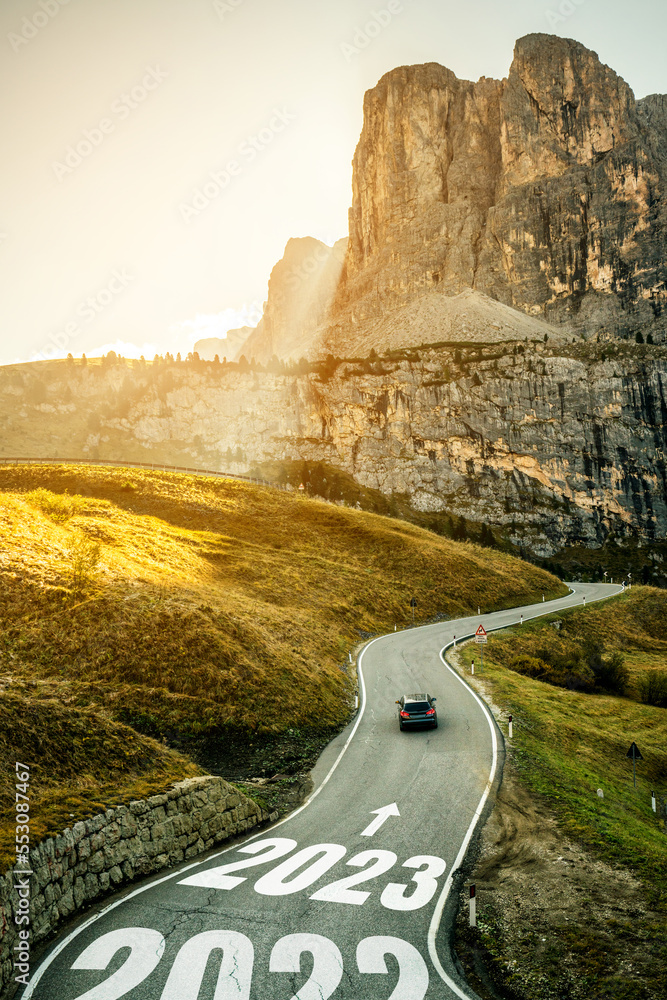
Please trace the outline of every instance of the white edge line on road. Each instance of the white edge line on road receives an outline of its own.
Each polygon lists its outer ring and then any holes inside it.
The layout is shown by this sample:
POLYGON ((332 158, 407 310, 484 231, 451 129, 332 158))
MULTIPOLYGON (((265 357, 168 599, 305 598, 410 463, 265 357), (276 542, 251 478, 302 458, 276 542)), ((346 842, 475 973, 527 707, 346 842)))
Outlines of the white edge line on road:
MULTIPOLYGON (((100 910, 64 938, 43 961, 35 972, 22 996, 22 1000, 29 1000, 44 974, 52 963, 71 942, 76 937, 98 920, 129 900, 194 868, 207 863, 234 849, 237 845, 232 845, 209 857, 192 863, 138 888, 100 910)), ((271 831, 286 822, 290 821, 311 803, 330 780, 352 740, 362 719, 366 704, 366 691, 361 666, 364 653, 372 643, 385 636, 380 636, 370 642, 362 651, 358 659, 357 671, 362 698, 359 713, 352 730, 338 756, 323 781, 302 805, 271 827, 271 831)), ((266 834, 264 829, 246 839, 244 843, 248 842, 266 834)))
MULTIPOLYGON (((498 748, 495 725, 486 707, 475 691, 470 687, 446 661, 443 652, 455 644, 453 640, 440 651, 440 657, 443 663, 452 674, 475 699, 484 713, 490 728, 492 741, 492 764, 490 774, 484 791, 436 905, 428 931, 428 949, 432 962, 438 973, 455 995, 462 1000, 471 1000, 470 994, 464 993, 451 978, 444 969, 437 954, 436 937, 446 902, 453 883, 453 876, 462 862, 493 785, 497 768, 498 748)), ((475 635, 472 633, 458 641, 463 641, 475 635)))
MULTIPOLYGON (((474 690, 447 662, 443 654, 455 644, 453 639, 440 650, 440 657, 444 665, 474 698, 482 709, 489 725, 492 741, 492 766, 486 786, 435 908, 428 931, 428 951, 434 966, 441 977, 456 996, 462 1000, 472 1000, 477 994, 464 993, 445 971, 437 953, 436 938, 442 916, 453 882, 453 876, 461 865, 494 783, 497 768, 498 748, 495 723, 487 707, 474 690)), ((539 614, 522 617, 522 621, 532 620, 553 613, 554 609, 546 610, 546 605, 539 614)), ((612 594, 603 595, 588 602, 592 604, 624 592, 624 588, 620 588, 612 594)), ((520 621, 488 629, 487 631, 497 631, 521 624, 520 621)), ((456 642, 464 642, 475 636, 474 632, 456 639, 456 642)), ((577 592, 573 587, 570 596, 577 592)))
MULTIPOLYGON (((232 845, 205 859, 196 861, 136 889, 100 910, 85 921, 61 941, 37 968, 22 996, 22 1000, 29 1000, 44 974, 52 963, 76 937, 98 920, 129 900, 194 868, 207 863, 236 848, 232 845)), ((387 636, 383 635, 371 640, 360 653, 357 665, 357 673, 362 697, 357 719, 342 749, 323 781, 300 807, 273 825, 272 830, 291 820, 310 805, 329 781, 347 750, 363 717, 366 704, 366 690, 361 667, 365 653, 374 643, 387 636)), ((453 871, 458 867, 466 850, 491 789, 495 772, 497 754, 495 729, 485 706, 476 694, 443 659, 442 654, 453 642, 443 648, 440 654, 445 664, 457 678, 474 696, 484 711, 491 727, 494 750, 492 773, 455 862, 453 871)), ((444 907, 452 882, 451 871, 437 904, 428 933, 428 948, 434 965, 440 975, 461 1000, 471 1000, 468 994, 463 994, 441 966, 435 947, 435 939, 444 907)), ((244 843, 249 842, 267 833, 264 829, 246 839, 244 843)), ((552 612, 545 607, 540 615, 530 616, 536 618, 552 612)), ((439 622, 421 627, 430 628, 447 623, 439 622)), ((461 643, 475 634, 471 634, 456 640, 461 643)), ((501 627, 511 627, 515 622, 501 627)), ((618 593, 623 592, 620 587, 618 593)))

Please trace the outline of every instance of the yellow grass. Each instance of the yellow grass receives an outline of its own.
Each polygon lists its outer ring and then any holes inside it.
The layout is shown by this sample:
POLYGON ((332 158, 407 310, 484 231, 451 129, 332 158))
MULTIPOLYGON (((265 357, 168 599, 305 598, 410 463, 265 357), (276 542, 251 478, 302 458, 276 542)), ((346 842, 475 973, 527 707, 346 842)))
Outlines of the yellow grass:
MULTIPOLYGON (((20 703, 38 710, 43 734, 21 750, 31 756, 34 793, 46 801, 54 790, 106 800, 112 788, 120 795, 139 781, 160 784, 183 776, 193 765, 182 755, 161 756, 163 748, 149 736, 181 746, 202 738, 223 746, 225 740, 298 731, 335 732, 349 717, 355 689, 347 652, 368 635, 410 622, 410 597, 416 596, 418 620, 442 613, 456 617, 480 606, 486 611, 564 592, 563 586, 546 572, 493 550, 452 542, 406 523, 240 482, 120 469, 0 466, 0 684, 4 722, 3 773, 10 774, 19 743, 20 703), (90 734, 128 723, 147 740, 140 764, 115 767, 113 776, 93 770, 67 769, 76 752, 68 737, 82 726, 90 734), (100 543, 99 562, 90 571, 85 593, 72 585, 72 545, 83 538, 100 543), (52 769, 55 759, 62 759, 65 770, 52 769), (49 720, 59 718, 57 732, 49 720)), ((64 817, 44 806, 50 826, 64 817)), ((65 812, 77 816, 85 808, 73 806, 65 812)))

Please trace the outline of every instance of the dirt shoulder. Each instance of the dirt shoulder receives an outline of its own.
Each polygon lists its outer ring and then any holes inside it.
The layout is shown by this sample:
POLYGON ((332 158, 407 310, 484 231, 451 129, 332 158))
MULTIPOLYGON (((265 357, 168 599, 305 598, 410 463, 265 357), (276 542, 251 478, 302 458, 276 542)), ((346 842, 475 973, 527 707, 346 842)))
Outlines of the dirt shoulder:
MULTIPOLYGON (((478 928, 468 928, 468 888, 463 888, 455 936, 455 949, 469 982, 481 997, 517 1000, 664 1000, 667 990, 665 967, 665 914, 653 908, 648 888, 630 872, 608 864, 562 832, 554 815, 540 798, 523 788, 509 749, 496 805, 482 831, 477 854, 468 882, 476 883, 478 928)), ((478 677, 473 684, 490 705, 490 690, 478 677)))

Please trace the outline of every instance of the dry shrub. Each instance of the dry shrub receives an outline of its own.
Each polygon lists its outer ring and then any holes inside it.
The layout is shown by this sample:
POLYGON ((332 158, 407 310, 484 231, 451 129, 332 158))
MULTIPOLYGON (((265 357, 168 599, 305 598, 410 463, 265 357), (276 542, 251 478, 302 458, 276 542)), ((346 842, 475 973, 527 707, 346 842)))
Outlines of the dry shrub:
POLYGON ((667 708, 667 671, 654 671, 646 672, 639 680, 638 685, 638 691, 640 699, 644 704, 667 708))
POLYGON ((39 509, 53 521, 57 523, 63 523, 80 512, 85 502, 83 497, 67 494, 58 494, 40 487, 25 494, 24 498, 30 505, 39 509))
POLYGON ((73 536, 67 548, 67 557, 71 586, 75 595, 80 595, 90 589, 94 580, 94 572, 99 563, 101 555, 101 544, 81 533, 73 536))

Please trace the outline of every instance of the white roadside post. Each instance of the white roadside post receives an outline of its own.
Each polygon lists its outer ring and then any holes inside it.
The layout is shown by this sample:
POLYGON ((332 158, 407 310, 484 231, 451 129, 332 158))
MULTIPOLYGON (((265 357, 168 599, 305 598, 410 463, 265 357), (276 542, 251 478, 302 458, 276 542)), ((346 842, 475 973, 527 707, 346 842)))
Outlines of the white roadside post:
POLYGON ((651 791, 652 803, 652 808, 653 814, 657 812, 656 802, 655 791, 651 791))
POLYGON ((469 927, 477 927, 476 916, 476 888, 475 884, 471 884, 469 888, 469 927))
POLYGON ((474 675, 475 671, 475 663, 474 658, 471 662, 471 674, 474 675))
POLYGON ((542 602, 545 602, 545 596, 543 593, 542 598, 542 602))
POLYGON ((509 720, 508 729, 509 739, 513 739, 513 716, 509 714, 509 720))

